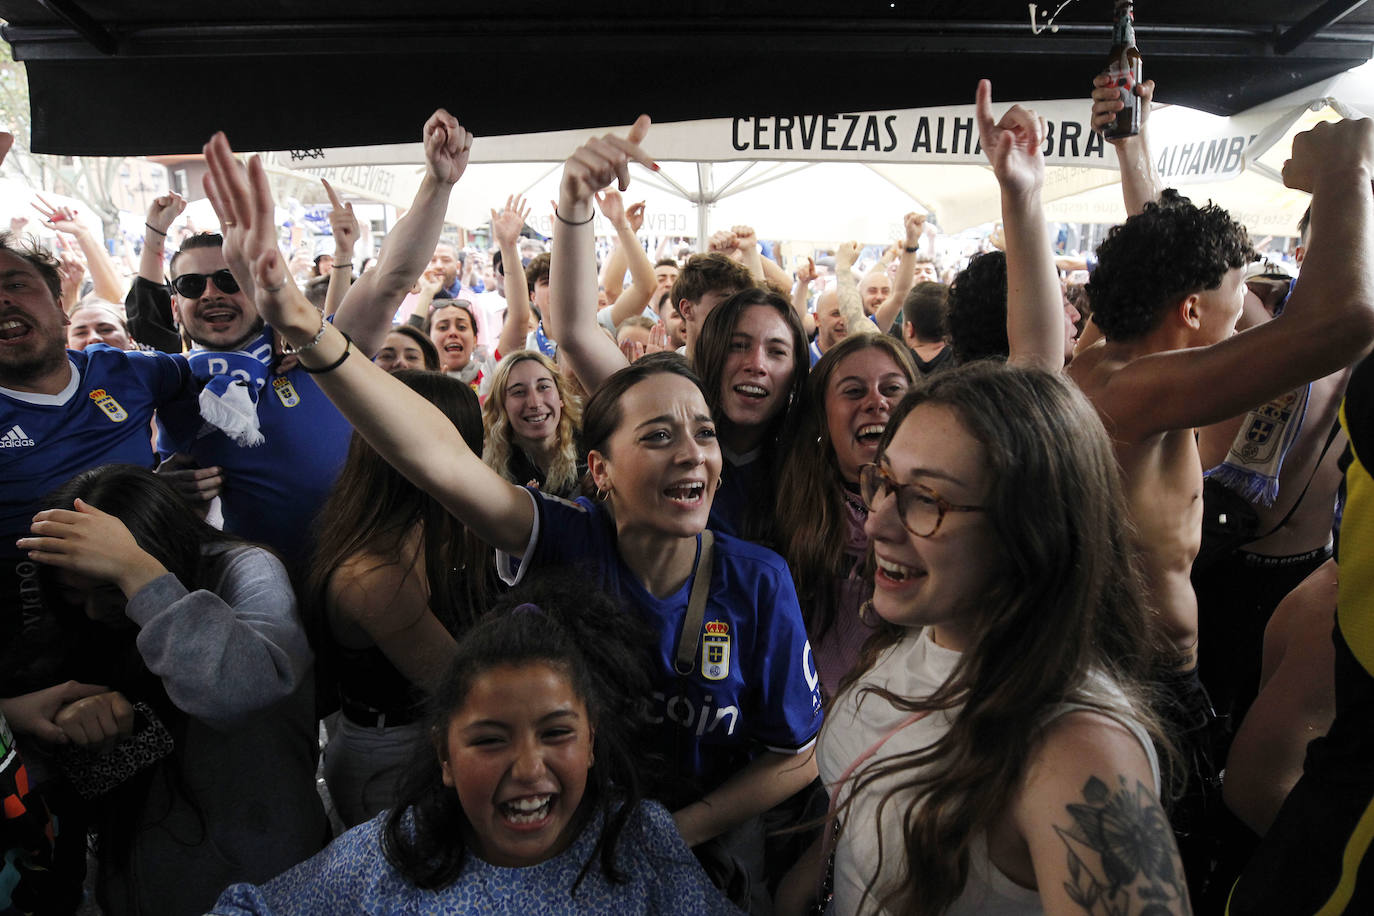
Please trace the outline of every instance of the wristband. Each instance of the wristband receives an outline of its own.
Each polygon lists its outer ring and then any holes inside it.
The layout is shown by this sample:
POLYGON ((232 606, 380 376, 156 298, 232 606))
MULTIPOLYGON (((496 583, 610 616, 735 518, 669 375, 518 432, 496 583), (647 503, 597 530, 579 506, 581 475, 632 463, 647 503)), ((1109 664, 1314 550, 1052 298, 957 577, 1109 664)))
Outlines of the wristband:
POLYGON ((574 221, 563 218, 555 206, 555 215, 558 221, 570 226, 580 226, 589 224, 595 219, 595 209, 589 217, 581 221, 574 221))
MULTIPOLYGON (((346 361, 352 349, 352 340, 345 332, 340 331, 346 342, 345 350, 335 361, 326 366, 317 369, 309 367, 303 362, 298 363, 299 367, 308 374, 317 375, 328 373, 336 369, 346 361)), ((308 346, 314 346, 313 342, 308 346)))
POLYGON ((145 227, 150 230, 161 236, 166 237, 167 233, 154 227, 149 223, 145 221, 145 227))
POLYGON ((904 252, 913 254, 918 252, 919 246, 908 247, 904 246, 904 252))
POLYGON ((336 263, 332 265, 331 269, 347 269, 351 271, 353 268, 353 264, 350 260, 350 262, 336 263))

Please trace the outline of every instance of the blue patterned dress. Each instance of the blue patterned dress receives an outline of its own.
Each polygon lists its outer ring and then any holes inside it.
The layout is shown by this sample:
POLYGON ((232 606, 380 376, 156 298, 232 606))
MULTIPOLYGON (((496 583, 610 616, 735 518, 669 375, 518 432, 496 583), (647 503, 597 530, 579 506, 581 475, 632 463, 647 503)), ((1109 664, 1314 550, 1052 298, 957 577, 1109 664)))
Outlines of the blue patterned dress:
POLYGON ((522 868, 496 867, 470 854, 455 882, 445 888, 431 891, 413 886, 389 864, 380 849, 385 813, 343 834, 324 851, 262 886, 238 883, 225 890, 212 913, 233 916, 277 914, 281 916, 337 916, 341 914, 438 914, 471 913, 518 916, 553 914, 662 914, 666 916, 739 913, 710 882, 674 825, 671 815, 659 804, 646 801, 621 834, 616 860, 627 882, 616 885, 607 880, 598 864, 592 866, 574 894, 569 893, 583 864, 594 855, 601 821, 595 817, 566 852, 540 864, 522 868))

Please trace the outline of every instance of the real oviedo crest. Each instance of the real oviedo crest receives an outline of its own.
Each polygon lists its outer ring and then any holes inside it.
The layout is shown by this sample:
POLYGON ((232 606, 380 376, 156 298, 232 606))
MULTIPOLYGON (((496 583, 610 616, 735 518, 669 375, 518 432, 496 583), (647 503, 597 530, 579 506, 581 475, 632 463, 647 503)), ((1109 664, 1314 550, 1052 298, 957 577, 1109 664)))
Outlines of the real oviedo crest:
POLYGON ((114 422, 124 422, 129 416, 123 407, 102 387, 91 391, 89 396, 102 411, 114 422))
POLYGON ((298 394, 289 380, 284 376, 279 376, 272 381, 272 387, 277 396, 284 406, 290 408, 298 405, 300 401, 298 394))
POLYGON ((729 625, 721 621, 712 621, 705 624, 703 640, 701 673, 703 677, 710 680, 723 680, 729 675, 730 647, 729 625))

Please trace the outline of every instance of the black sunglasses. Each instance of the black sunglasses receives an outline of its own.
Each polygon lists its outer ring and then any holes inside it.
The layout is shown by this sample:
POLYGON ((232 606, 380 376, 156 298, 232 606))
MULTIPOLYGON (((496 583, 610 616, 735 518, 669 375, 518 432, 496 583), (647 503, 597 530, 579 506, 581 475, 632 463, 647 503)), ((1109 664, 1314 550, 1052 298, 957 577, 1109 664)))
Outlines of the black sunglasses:
POLYGON ((213 280, 216 288, 227 295, 231 295, 239 292, 240 286, 228 269, 221 269, 209 274, 198 274, 190 273, 177 276, 172 282, 172 286, 179 295, 189 299, 199 298, 204 293, 208 280, 213 280))

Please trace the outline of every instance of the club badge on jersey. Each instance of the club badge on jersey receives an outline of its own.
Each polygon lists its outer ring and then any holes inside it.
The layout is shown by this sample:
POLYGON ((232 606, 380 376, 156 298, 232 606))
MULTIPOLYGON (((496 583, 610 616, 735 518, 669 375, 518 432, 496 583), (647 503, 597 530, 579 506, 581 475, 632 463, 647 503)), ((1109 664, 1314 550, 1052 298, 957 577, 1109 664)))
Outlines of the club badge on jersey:
POLYGON ((729 676, 730 647, 729 624, 722 621, 711 621, 704 626, 701 673, 703 677, 709 680, 722 680, 729 676))
POLYGON ((98 388, 90 391, 89 396, 95 403, 112 421, 117 423, 125 421, 129 416, 125 409, 103 388, 98 388))
POLYGON ((289 379, 284 376, 279 376, 271 381, 274 392, 286 408, 294 407, 300 403, 300 398, 289 379))

